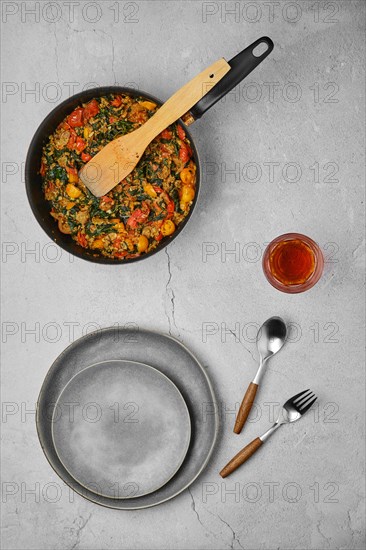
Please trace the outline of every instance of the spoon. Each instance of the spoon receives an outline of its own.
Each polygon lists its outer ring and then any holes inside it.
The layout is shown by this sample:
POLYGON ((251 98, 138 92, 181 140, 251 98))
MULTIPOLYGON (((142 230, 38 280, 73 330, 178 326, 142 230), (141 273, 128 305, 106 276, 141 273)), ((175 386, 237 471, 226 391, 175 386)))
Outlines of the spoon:
POLYGON ((281 317, 270 317, 260 328, 257 335, 257 348, 259 353, 260 359, 259 367, 256 375, 252 382, 250 383, 242 401, 235 423, 234 429, 234 433, 239 434, 243 428, 253 404, 258 388, 259 384, 264 373, 264 368, 268 359, 278 352, 283 346, 286 340, 287 332, 287 328, 285 323, 281 317))

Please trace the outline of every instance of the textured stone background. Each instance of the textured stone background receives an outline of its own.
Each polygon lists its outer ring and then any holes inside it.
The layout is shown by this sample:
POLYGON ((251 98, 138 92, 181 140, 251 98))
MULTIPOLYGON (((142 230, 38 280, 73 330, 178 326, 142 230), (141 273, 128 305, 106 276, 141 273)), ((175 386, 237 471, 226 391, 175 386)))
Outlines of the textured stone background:
POLYGON ((365 3, 361 1, 209 2, 194 1, 74 2, 74 15, 66 2, 2 2, 3 154, 2 158, 3 286, 4 301, 2 387, 3 408, 3 547, 9 549, 91 549, 124 548, 205 549, 240 548, 327 549, 364 547, 363 470, 364 449, 363 242, 364 45, 365 3), (22 169, 29 142, 39 123, 55 105, 69 95, 72 82, 76 93, 89 83, 132 85, 165 99, 191 77, 220 56, 230 58, 261 35, 269 35, 275 41, 275 52, 226 99, 191 127, 206 172, 197 209, 183 234, 165 251, 144 262, 116 268, 89 264, 60 252, 59 258, 31 214, 25 194, 22 169), (214 457, 198 481, 177 498, 156 508, 128 513, 101 508, 69 492, 49 467, 37 440, 33 412, 39 389, 53 359, 73 340, 89 330, 118 322, 159 330, 179 338, 197 354, 215 383, 221 407, 222 431, 214 457), (302 295, 289 296, 275 291, 264 279, 259 261, 265 243, 282 233, 294 230, 308 234, 320 243, 327 257, 324 277, 314 289, 302 295), (256 369, 258 359, 253 337, 259 324, 276 313, 292 323, 291 343, 270 363, 251 423, 240 438, 232 435, 233 410, 256 369), (279 403, 310 385, 319 395, 319 406, 298 423, 284 428, 238 473, 222 483, 217 472, 231 455, 270 426, 270 403, 279 403), (208 322, 213 335, 206 335, 208 322), (225 253, 236 248, 238 255, 225 253))

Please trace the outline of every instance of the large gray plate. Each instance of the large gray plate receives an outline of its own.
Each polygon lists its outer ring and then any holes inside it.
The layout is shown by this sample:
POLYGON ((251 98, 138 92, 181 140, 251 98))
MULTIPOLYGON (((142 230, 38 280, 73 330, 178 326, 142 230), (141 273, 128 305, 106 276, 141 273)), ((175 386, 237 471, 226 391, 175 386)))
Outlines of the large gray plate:
POLYGON ((84 487, 100 495, 112 498, 131 498, 131 487, 135 487, 134 496, 142 496, 157 490, 168 482, 178 470, 186 455, 190 440, 190 421, 188 409, 179 390, 166 376, 156 369, 144 364, 130 361, 117 360, 98 363, 82 370, 73 377, 65 387, 57 401, 53 417, 53 442, 60 460, 72 476, 84 487))
POLYGON ((211 384, 202 366, 186 347, 176 340, 168 336, 144 330, 127 330, 113 327, 92 333, 81 338, 69 346, 55 361, 48 372, 41 389, 38 401, 36 422, 40 443, 49 462, 58 475, 72 488, 81 495, 94 502, 108 507, 127 510, 145 508, 157 505, 176 496, 189 486, 199 475, 206 465, 212 453, 216 441, 218 426, 217 404, 211 384), (191 421, 191 441, 185 460, 175 476, 161 488, 145 496, 133 497, 137 487, 130 487, 129 499, 113 499, 99 495, 81 486, 68 472, 61 462, 54 447, 52 436, 52 419, 56 403, 62 391, 73 376, 93 363, 120 359, 124 359, 148 364, 166 375, 179 389, 187 405, 191 421))

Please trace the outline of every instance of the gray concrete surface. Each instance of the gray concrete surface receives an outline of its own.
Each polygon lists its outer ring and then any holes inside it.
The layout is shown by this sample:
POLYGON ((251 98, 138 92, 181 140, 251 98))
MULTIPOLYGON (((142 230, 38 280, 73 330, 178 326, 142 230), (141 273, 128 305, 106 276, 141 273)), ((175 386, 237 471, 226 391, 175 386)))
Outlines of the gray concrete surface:
POLYGON ((106 1, 100 2, 2 2, 2 228, 3 314, 2 389, 3 409, 2 430, 3 548, 10 549, 241 549, 353 549, 364 548, 364 355, 363 348, 364 182, 363 159, 364 133, 364 45, 365 3, 361 1, 299 2, 106 1), (165 251, 144 262, 117 268, 93 265, 57 252, 34 220, 25 195, 22 169, 29 142, 39 123, 56 104, 89 83, 133 85, 165 99, 193 75, 220 56, 230 57, 261 35, 270 35, 276 44, 273 54, 224 102, 218 104, 191 128, 206 170, 198 206, 185 231, 165 251), (39 389, 53 359, 73 340, 91 329, 128 322, 174 335, 192 349, 207 368, 218 392, 222 428, 216 452, 204 474, 178 498, 152 509, 128 513, 101 508, 70 492, 50 468, 38 443, 33 413, 39 389), (274 290, 263 278, 260 261, 265 242, 287 231, 300 231, 318 240, 326 254, 326 270, 320 283, 306 294, 290 296, 274 290), (240 437, 232 435, 233 411, 256 368, 257 354, 253 338, 259 324, 276 313, 291 323, 290 343, 271 362, 249 425, 240 437), (233 477, 222 482, 217 472, 240 447, 267 429, 281 402, 307 386, 319 393, 319 405, 299 423, 284 428, 233 477))

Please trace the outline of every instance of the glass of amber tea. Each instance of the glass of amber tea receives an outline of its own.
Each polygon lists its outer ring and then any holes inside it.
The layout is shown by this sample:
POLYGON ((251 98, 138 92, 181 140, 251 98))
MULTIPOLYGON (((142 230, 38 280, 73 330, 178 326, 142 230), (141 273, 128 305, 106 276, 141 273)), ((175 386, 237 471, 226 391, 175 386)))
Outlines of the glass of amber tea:
POLYGON ((310 238, 304 235, 296 233, 289 233, 280 236, 273 240, 266 248, 263 259, 263 270, 266 277, 272 286, 281 291, 287 293, 301 293, 313 287, 319 280, 322 274, 324 265, 324 260, 322 252, 317 244, 310 238))

